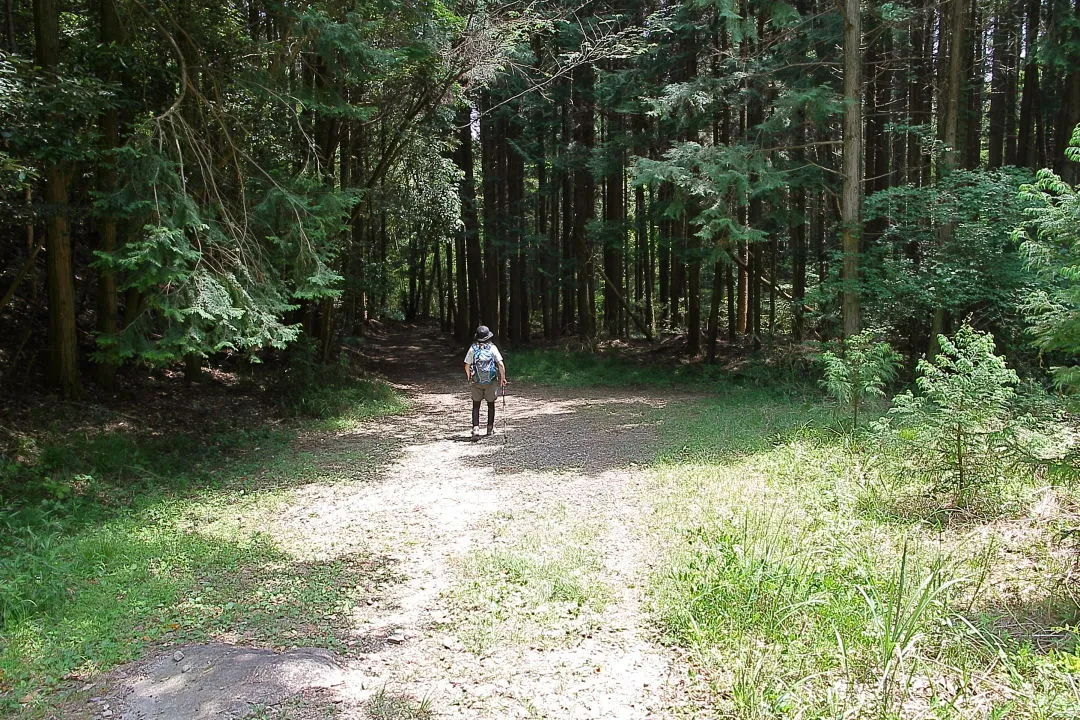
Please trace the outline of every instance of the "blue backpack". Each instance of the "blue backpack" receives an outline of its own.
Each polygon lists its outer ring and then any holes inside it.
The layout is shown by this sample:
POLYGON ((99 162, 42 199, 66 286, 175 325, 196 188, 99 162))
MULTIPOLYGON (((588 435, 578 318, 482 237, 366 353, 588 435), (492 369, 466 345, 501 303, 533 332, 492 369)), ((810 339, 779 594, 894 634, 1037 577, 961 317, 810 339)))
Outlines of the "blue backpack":
POLYGON ((472 347, 473 354, 471 367, 472 381, 476 384, 486 385, 494 382, 497 376, 497 364, 493 348, 490 343, 475 343, 472 347))

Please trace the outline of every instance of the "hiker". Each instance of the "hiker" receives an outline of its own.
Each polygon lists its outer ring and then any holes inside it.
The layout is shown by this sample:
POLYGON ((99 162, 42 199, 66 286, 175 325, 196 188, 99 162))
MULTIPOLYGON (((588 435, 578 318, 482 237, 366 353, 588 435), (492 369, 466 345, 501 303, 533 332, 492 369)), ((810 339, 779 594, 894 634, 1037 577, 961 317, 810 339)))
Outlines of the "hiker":
POLYGON ((464 366, 466 377, 471 384, 472 398, 472 437, 476 440, 480 435, 479 421, 481 400, 487 402, 487 436, 494 434, 495 401, 497 396, 496 378, 500 388, 507 384, 504 362, 500 351, 491 341, 493 334, 487 326, 481 325, 477 328, 474 338, 474 342, 470 347, 465 357, 464 366))

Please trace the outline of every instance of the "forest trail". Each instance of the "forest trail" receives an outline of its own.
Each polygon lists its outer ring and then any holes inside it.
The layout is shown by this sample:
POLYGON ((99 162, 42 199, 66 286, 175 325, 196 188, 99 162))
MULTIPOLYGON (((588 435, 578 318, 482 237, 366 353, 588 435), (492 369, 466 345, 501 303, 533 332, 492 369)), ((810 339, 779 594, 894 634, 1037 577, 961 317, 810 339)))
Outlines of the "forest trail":
MULTIPOLYGON (((257 716, 307 719, 331 717, 623 719, 674 717, 685 685, 685 665, 657 643, 643 605, 651 552, 647 535, 649 508, 648 475, 638 466, 650 460, 657 441, 659 396, 616 392, 551 390, 514 383, 513 353, 507 354, 509 397, 497 405, 497 435, 469 442, 469 403, 462 368, 464 351, 429 331, 409 335, 386 334, 361 351, 412 403, 410 412, 339 433, 312 433, 303 440, 315 457, 382 453, 378 471, 343 482, 298 487, 288 505, 262 529, 299 558, 317 560, 364 556, 382 572, 369 600, 352 611, 350 636, 331 681, 316 682, 273 705, 281 713, 257 716)), ((170 718, 149 710, 132 718, 170 718)))

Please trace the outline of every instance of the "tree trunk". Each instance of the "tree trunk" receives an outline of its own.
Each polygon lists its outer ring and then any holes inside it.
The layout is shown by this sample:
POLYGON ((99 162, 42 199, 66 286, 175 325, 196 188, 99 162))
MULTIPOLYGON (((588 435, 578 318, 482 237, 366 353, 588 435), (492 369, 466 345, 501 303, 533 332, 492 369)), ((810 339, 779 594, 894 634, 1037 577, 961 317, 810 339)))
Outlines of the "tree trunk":
POLYGON ((657 229, 658 235, 655 249, 657 257, 658 293, 661 306, 660 323, 666 323, 672 316, 672 310, 670 306, 671 262, 671 249, 673 241, 672 222, 666 215, 667 206, 673 201, 674 191, 671 182, 661 182, 658 192, 658 203, 659 207, 657 229))
POLYGON ((496 102, 490 93, 484 93, 485 103, 481 117, 481 160, 483 179, 482 183, 484 204, 483 217, 484 240, 483 244, 484 282, 479 288, 480 306, 480 323, 486 325, 495 333, 499 333, 501 324, 499 308, 500 286, 500 247, 504 231, 503 222, 505 218, 505 123, 499 110, 492 109, 496 102))
MULTIPOLYGON (((947 82, 944 93, 945 102, 942 111, 942 138, 944 145, 940 174, 944 176, 956 169, 959 158, 958 139, 960 116, 962 71, 964 60, 964 32, 968 12, 966 0, 952 0, 949 21, 949 30, 952 50, 948 67, 947 82)), ((936 356, 938 349, 937 337, 943 328, 947 312, 944 307, 938 306, 933 309, 931 333, 928 345, 928 355, 931 359, 936 356)), ((944 246, 950 240, 955 228, 955 222, 942 223, 937 232, 937 243, 944 246)))
POLYGON ((587 226, 594 216, 595 193, 593 176, 588 164, 589 157, 595 145, 594 96, 594 72, 591 65, 585 64, 575 69, 573 73, 574 137, 582 156, 576 159, 574 175, 574 196, 573 237, 574 255, 577 273, 576 282, 576 296, 578 315, 578 334, 585 339, 595 337, 595 320, 593 298, 590 291, 593 268, 587 233, 587 226))
MULTIPOLYGON (((1057 142, 1054 151, 1054 166, 1059 175, 1068 183, 1075 185, 1080 181, 1080 164, 1066 157, 1065 151, 1069 144, 1074 130, 1080 122, 1080 33, 1075 26, 1071 26, 1063 43, 1069 62, 1070 69, 1064 81, 1062 103, 1057 132, 1057 142)), ((1076 0, 1073 9, 1074 17, 1080 18, 1080 0, 1076 0)))
MULTIPOLYGON (((367 319, 364 274, 364 265, 366 258, 368 213, 365 199, 361 199, 351 211, 349 221, 349 235, 345 268, 345 285, 343 304, 345 313, 344 326, 346 332, 362 335, 365 323, 367 319)), ((356 188, 364 181, 365 174, 364 145, 366 137, 364 125, 354 119, 351 123, 349 135, 347 155, 349 160, 348 187, 356 188)))
POLYGON ((738 292, 736 316, 736 329, 739 334, 746 334, 748 330, 748 314, 750 283, 749 278, 749 261, 748 244, 740 241, 736 251, 741 262, 737 263, 739 268, 738 279, 738 292))
MULTIPOLYGON (((576 330, 576 286, 573 280, 575 259, 574 236, 574 204, 576 197, 572 187, 570 172, 564 169, 561 174, 561 228, 560 241, 562 270, 561 274, 562 302, 562 311, 560 333, 569 334, 572 328, 576 330)), ((569 112, 564 105, 563 112, 563 137, 567 146, 573 141, 569 125, 569 112)))
POLYGON ((691 216, 696 216, 696 212, 688 211, 684 218, 685 235, 689 255, 687 265, 687 352, 691 357, 696 356, 700 353, 702 332, 701 321, 701 278, 700 239, 696 234, 691 224, 691 216))
POLYGON ((841 304, 843 331, 845 338, 858 334, 860 327, 859 280, 859 257, 861 240, 862 166, 862 125, 860 48, 862 36, 861 29, 861 10, 859 0, 844 0, 843 65, 843 94, 844 102, 841 207, 841 248, 843 254, 841 304))
POLYGON ((711 364, 716 362, 719 331, 720 309, 724 286, 725 264, 722 259, 718 259, 714 262, 713 285, 710 302, 710 308, 708 326, 707 353, 707 362, 711 364))
MULTIPOLYGON (((103 112, 100 123, 103 157, 99 164, 98 183, 100 191, 107 195, 114 191, 116 183, 113 152, 120 145, 119 110, 111 106, 103 112)), ((101 269, 98 276, 96 329, 99 337, 114 337, 118 330, 118 294, 116 274, 110 269, 101 269)), ((101 18, 100 36, 102 44, 108 51, 123 42, 122 30, 117 11, 115 0, 100 0, 101 18)), ((119 220, 110 213, 100 218, 98 226, 99 236, 98 247, 102 253, 111 253, 118 248, 119 220)), ((96 380, 102 387, 109 388, 113 386, 118 366, 111 362, 103 362, 97 365, 96 380)), ((116 79, 115 65, 110 63, 100 73, 104 81, 113 83, 116 79)))
POLYGON ((988 168, 1000 168, 1005 162, 1005 147, 1007 100, 1009 94, 1016 91, 1010 84, 1009 70, 1010 54, 1009 34, 1012 21, 1005 16, 1009 11, 1009 5, 1002 5, 995 18, 992 39, 991 89, 988 122, 988 168))
POLYGON ((731 264, 727 264, 726 271, 727 303, 728 325, 728 343, 734 343, 737 335, 737 317, 736 298, 734 290, 735 278, 733 268, 731 264))
MULTIPOLYGON (((750 333, 752 341, 752 346, 755 351, 761 348, 762 329, 761 325, 762 307, 761 283, 757 280, 762 276, 762 242, 755 242, 750 245, 750 270, 749 274, 750 286, 749 317, 750 333)), ((750 227, 759 227, 752 223, 750 227)))
POLYGON ((455 248, 457 303, 455 318, 455 335, 459 341, 465 342, 479 323, 479 310, 476 303, 476 285, 474 277, 479 260, 474 247, 478 249, 479 218, 477 214, 473 160, 472 109, 470 105, 461 105, 456 115, 458 131, 458 146, 455 152, 456 164, 463 174, 459 187, 459 196, 461 211, 461 226, 455 236, 455 248))
POLYGON ((553 316, 551 309, 551 296, 553 295, 551 267, 550 259, 554 248, 549 230, 549 221, 553 219, 549 214, 552 197, 552 185, 548 173, 546 150, 546 127, 542 116, 538 111, 531 124, 536 132, 537 161, 536 166, 537 185, 535 221, 534 233, 538 239, 534 263, 537 270, 536 292, 539 297, 539 307, 541 318, 541 326, 544 338, 552 338, 553 316))
POLYGON ((1025 67, 1018 133, 1017 164, 1023 167, 1034 168, 1037 161, 1036 134, 1036 119, 1038 115, 1039 92, 1039 67, 1036 56, 1038 35, 1040 27, 1040 16, 1042 0, 1029 0, 1027 10, 1027 26, 1025 42, 1025 67))
POLYGON ((622 116, 613 111, 608 113, 606 126, 608 152, 615 156, 608 158, 611 170, 605 177, 604 206, 605 233, 603 255, 603 266, 606 279, 604 285, 603 302, 605 331, 611 337, 620 336, 622 324, 620 297, 625 294, 621 281, 622 275, 625 213, 624 182, 625 171, 622 150, 614 145, 613 138, 622 132, 622 116))
POLYGON ((946 174, 956 168, 961 157, 959 143, 960 119, 960 109, 962 105, 962 86, 965 49, 965 25, 968 14, 966 0, 951 0, 949 23, 950 51, 942 115, 942 138, 945 146, 942 158, 942 175, 946 174))
POLYGON ((512 118, 508 123, 508 141, 506 150, 507 184, 507 222, 509 227, 507 251, 510 259, 508 337, 514 343, 527 343, 529 339, 529 328, 525 277, 526 263, 524 216, 525 204, 525 174, 524 159, 518 149, 522 133, 519 121, 512 118))
POLYGON ((14 0, 5 0, 4 11, 4 49, 8 54, 15 52, 15 44, 16 36, 15 23, 14 0))
MULTIPOLYGON (((931 12, 928 0, 916 0, 915 10, 911 22, 910 41, 912 48, 912 70, 913 80, 909 85, 908 104, 909 123, 927 128, 933 123, 931 89, 934 77, 932 56, 933 38, 933 20, 936 14, 931 12)), ((929 157, 924 151, 921 138, 915 133, 909 133, 906 155, 904 181, 917 187, 923 187, 930 179, 929 157)))
MULTIPOLYGON (((54 159, 45 165, 43 175, 45 183, 43 195, 48 211, 46 222, 46 250, 49 314, 48 332, 49 344, 49 379, 68 397, 77 396, 80 391, 72 246, 68 216, 68 186, 70 170, 64 162, 54 159)), ((54 82, 59 63, 59 14, 56 0, 33 0, 37 63, 47 75, 47 82, 54 82)))
POLYGON ((979 167, 981 163, 982 133, 982 126, 985 86, 985 64, 986 54, 984 43, 977 41, 983 37, 982 25, 984 21, 984 15, 979 9, 977 3, 972 2, 967 8, 967 17, 964 30, 965 65, 961 74, 967 78, 966 86, 967 90, 961 102, 960 128, 958 142, 963 151, 962 167, 970 169, 979 167))

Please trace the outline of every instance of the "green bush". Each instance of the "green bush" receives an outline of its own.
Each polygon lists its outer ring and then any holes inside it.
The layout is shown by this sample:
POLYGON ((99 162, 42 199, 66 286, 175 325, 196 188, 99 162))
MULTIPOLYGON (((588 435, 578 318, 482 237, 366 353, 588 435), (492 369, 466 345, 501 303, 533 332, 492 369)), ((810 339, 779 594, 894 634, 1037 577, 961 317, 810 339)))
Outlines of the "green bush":
POLYGON ((853 429, 858 430, 860 411, 866 400, 872 397, 883 398, 886 385, 896 378, 901 358, 888 343, 875 341, 875 331, 866 330, 843 341, 841 355, 826 350, 820 358, 824 367, 824 378, 821 382, 822 387, 853 416, 853 429))
POLYGON ((1015 371, 1007 367, 1004 358, 995 354, 995 344, 990 334, 976 331, 966 324, 953 337, 939 336, 941 352, 935 359, 919 361, 918 394, 907 391, 893 398, 894 406, 879 427, 880 434, 899 440, 906 462, 931 481, 936 491, 951 486, 958 499, 963 499, 1001 475, 1008 455, 1010 433, 1015 427, 1011 407, 1019 380, 1015 371))
MULTIPOLYGON (((1080 349, 1080 282, 1080 234, 1076 220, 1080 207, 1080 192, 1048 169, 1040 170, 1034 183, 1022 187, 1018 195, 1034 205, 1028 212, 1028 226, 1019 233, 1026 238, 1021 248, 1027 268, 1036 278, 1022 305, 1035 346, 1051 360, 1053 374, 1062 387, 1074 393, 1080 386, 1080 367, 1075 362, 1080 349)), ((1074 130, 1067 154, 1073 161, 1080 160, 1080 125, 1074 130)))

